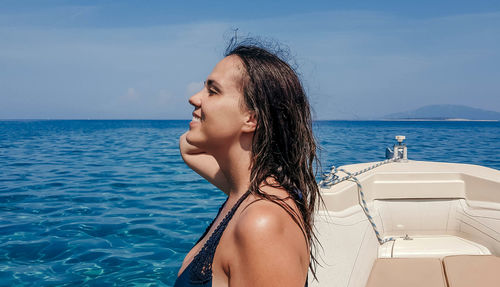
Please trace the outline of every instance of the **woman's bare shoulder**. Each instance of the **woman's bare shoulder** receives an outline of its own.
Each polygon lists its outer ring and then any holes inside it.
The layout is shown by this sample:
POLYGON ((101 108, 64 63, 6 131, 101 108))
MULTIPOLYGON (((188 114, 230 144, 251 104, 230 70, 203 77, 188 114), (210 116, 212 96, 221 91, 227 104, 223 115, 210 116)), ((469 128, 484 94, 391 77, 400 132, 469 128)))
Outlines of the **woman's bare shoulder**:
POLYGON ((278 233, 285 227, 290 224, 296 224, 287 211, 286 208, 298 212, 295 204, 292 198, 290 198, 288 193, 284 188, 268 185, 261 187, 261 192, 265 193, 277 199, 275 202, 258 196, 259 195, 250 195, 248 199, 248 204, 243 208, 237 224, 237 231, 244 232, 250 230, 257 232, 265 232, 278 233))
POLYGON ((308 254, 307 249, 307 243, 300 225, 300 213, 293 200, 289 195, 287 191, 280 187, 266 186, 260 189, 269 195, 275 196, 283 202, 274 202, 270 200, 258 197, 257 195, 249 195, 248 202, 243 208, 237 220, 235 228, 235 234, 237 242, 249 248, 249 250, 256 249, 277 248, 283 251, 288 248, 290 254, 294 253, 299 254, 308 254), (274 244, 279 245, 279 247, 273 246, 274 244))
MULTIPOLYGON (((232 270, 242 272, 235 272, 239 278, 232 278, 238 282, 251 282, 250 286, 302 286, 307 274, 307 267, 309 263, 309 253, 306 241, 300 228, 287 212, 279 205, 268 200, 258 198, 254 196, 249 196, 247 205, 245 205, 237 219, 234 231, 234 241, 237 247, 235 250, 237 254, 233 254, 235 261, 232 270), (273 277, 272 283, 268 280, 273 277)), ((283 199, 287 197, 287 193, 274 189, 273 194, 283 199)), ((244 286, 247 284, 239 284, 244 286)))
POLYGON ((266 235, 269 236, 282 235, 283 229, 287 226, 290 219, 286 212, 284 212, 282 208, 273 202, 263 199, 255 199, 242 209, 241 215, 238 218, 235 230, 237 236, 248 238, 250 240, 255 236, 262 236, 266 235))

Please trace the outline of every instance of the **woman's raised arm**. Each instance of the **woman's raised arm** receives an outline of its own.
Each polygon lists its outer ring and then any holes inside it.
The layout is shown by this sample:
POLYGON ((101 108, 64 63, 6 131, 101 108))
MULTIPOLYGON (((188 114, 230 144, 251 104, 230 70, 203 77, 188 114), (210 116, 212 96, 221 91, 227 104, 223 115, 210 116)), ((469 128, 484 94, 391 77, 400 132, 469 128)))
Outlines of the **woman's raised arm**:
POLYGON ((229 190, 229 184, 226 178, 222 172, 216 160, 213 156, 209 154, 197 147, 188 143, 186 139, 187 132, 180 136, 179 142, 179 146, 181 155, 186 164, 197 173, 221 190, 227 194, 228 194, 229 190))

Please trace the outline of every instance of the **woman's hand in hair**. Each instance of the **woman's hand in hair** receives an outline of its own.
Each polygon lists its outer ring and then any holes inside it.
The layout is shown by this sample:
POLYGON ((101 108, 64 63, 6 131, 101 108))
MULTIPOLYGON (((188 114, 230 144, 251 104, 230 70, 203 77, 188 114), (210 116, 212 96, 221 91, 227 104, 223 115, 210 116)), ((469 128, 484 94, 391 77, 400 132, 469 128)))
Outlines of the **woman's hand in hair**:
POLYGON ((184 155, 194 155, 206 153, 203 150, 187 142, 186 136, 187 136, 188 131, 181 135, 181 136, 179 140, 179 146, 181 154, 184 158, 184 155))
POLYGON ((179 143, 179 147, 181 155, 186 164, 192 169, 212 184, 223 191, 227 194, 229 191, 229 185, 227 179, 221 171, 219 165, 214 157, 201 149, 187 142, 186 137, 187 132, 180 136, 179 143))

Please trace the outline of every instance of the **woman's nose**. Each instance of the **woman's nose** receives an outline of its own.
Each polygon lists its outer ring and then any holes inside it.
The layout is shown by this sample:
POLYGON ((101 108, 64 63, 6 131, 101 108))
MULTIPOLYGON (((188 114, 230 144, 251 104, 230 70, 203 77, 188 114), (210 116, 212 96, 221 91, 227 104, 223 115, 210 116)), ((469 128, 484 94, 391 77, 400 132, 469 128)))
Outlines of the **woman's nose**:
POLYGON ((202 89, 197 93, 193 95, 189 98, 189 103, 195 107, 196 108, 200 107, 201 105, 201 92, 204 90, 202 89))

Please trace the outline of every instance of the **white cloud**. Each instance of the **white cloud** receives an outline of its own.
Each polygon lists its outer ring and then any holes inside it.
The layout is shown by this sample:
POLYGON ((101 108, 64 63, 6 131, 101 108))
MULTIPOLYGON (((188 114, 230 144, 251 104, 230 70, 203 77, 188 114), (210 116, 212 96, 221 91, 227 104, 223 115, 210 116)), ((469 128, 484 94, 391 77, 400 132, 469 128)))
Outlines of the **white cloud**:
POLYGON ((128 88, 125 99, 129 101, 138 101, 140 98, 140 96, 134 88, 128 88))

